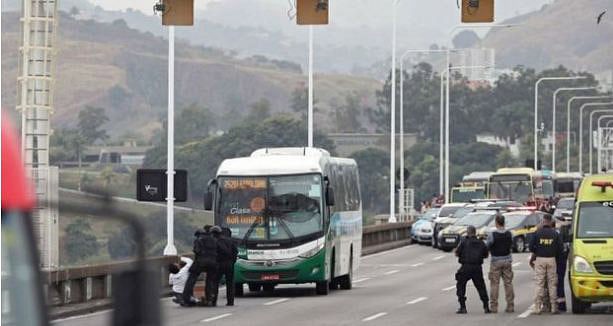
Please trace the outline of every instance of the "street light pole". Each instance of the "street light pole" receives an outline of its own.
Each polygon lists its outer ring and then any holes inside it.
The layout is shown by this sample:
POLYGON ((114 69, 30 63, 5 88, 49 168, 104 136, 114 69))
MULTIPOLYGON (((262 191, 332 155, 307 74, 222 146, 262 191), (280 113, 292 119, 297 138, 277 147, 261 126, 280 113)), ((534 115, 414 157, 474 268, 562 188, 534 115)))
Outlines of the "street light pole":
POLYGON ((175 42, 174 38, 175 34, 174 26, 169 26, 169 37, 168 42, 169 46, 168 65, 168 101, 167 134, 167 199, 167 243, 163 252, 164 255, 177 255, 177 250, 174 244, 174 176, 175 172, 174 167, 174 66, 175 42))
POLYGON ((309 25, 309 47, 308 80, 308 134, 308 147, 313 147, 314 144, 313 139, 313 119, 314 121, 313 112, 313 25, 309 25))
POLYGON ((598 173, 602 171, 602 136, 601 121, 604 119, 609 119, 613 118, 613 115, 604 115, 599 117, 597 122, 598 134, 598 151, 597 149, 598 157, 597 155, 598 160, 597 163, 598 173))
MULTIPOLYGON (((578 100, 591 99, 589 100, 597 99, 612 98, 613 96, 575 96, 568 100, 567 107, 567 119, 566 142, 566 172, 569 173, 570 171, 570 132, 571 122, 570 124, 572 101, 578 100)), ((583 134, 579 133, 580 142, 583 134)), ((581 169, 578 170, 582 173, 581 169)), ((582 154, 580 151, 580 155, 582 154)))
POLYGON ((538 170, 538 112, 538 89, 539 85, 542 81, 559 80, 569 80, 584 79, 587 77, 577 76, 570 77, 543 77, 537 80, 535 85, 534 108, 534 170, 538 170))
POLYGON ((395 130, 396 90, 396 40, 397 22, 396 13, 399 0, 392 0, 393 8, 393 20, 392 43, 391 86, 391 102, 390 109, 391 117, 390 150, 390 216, 388 220, 389 223, 396 223, 395 208, 395 153, 396 149, 395 144, 395 130))
POLYGON ((449 172, 450 164, 450 158, 449 154, 450 144, 450 115, 449 111, 450 101, 450 88, 451 70, 472 69, 483 69, 494 68, 489 66, 459 66, 455 67, 448 67, 447 70, 446 95, 445 120, 445 196, 445 203, 449 203, 450 191, 450 176, 449 172))
MULTIPOLYGON (((613 105, 613 101, 608 103, 586 103, 581 106, 579 112, 580 112, 579 127, 579 172, 583 174, 583 164, 582 166, 583 160, 582 162, 583 156, 582 157, 583 149, 583 110, 588 107, 595 106, 604 106, 613 105)), ((592 135, 590 133, 590 152, 591 150, 591 140, 592 135)), ((608 112, 608 110, 603 110, 604 112, 608 112)), ((591 169, 590 172, 591 174, 591 169)))
POLYGON ((590 127, 589 128, 589 133, 590 131, 589 138, 589 163, 590 161, 589 173, 592 174, 593 172, 593 119, 593 115, 596 113, 613 112, 613 109, 602 109, 600 110, 595 110, 590 113, 589 122, 590 127))
POLYGON ((557 144, 556 131, 556 106, 557 102, 556 100, 558 92, 564 91, 587 90, 592 90, 596 87, 563 87, 556 89, 553 94, 553 108, 552 127, 553 139, 552 144, 553 142, 552 155, 552 167, 551 169, 554 173, 556 170, 556 148, 557 144))

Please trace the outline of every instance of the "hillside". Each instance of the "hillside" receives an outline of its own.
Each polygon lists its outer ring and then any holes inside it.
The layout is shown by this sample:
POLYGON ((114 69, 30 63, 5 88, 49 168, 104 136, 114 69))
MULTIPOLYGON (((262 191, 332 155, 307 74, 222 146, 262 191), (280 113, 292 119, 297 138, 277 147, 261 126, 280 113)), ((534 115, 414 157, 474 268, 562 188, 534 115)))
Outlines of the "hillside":
MULTIPOLYGON (((130 28, 122 19, 111 23, 102 23, 91 20, 76 20, 63 13, 60 22, 59 44, 54 122, 55 126, 67 125, 75 120, 78 112, 86 106, 91 105, 106 108, 111 121, 107 126, 115 137, 130 131, 148 135, 159 126, 160 118, 165 115, 167 99, 167 41, 150 33, 145 33, 130 28)), ((177 41, 175 95, 177 107, 194 103, 208 108, 220 116, 229 111, 247 112, 249 105, 262 97, 271 101, 273 112, 288 111, 292 90, 305 86, 306 78, 299 66, 291 62, 247 59, 239 59, 223 50, 198 46, 191 46, 182 41, 177 41)), ((322 110, 316 119, 320 126, 329 126, 330 120, 327 116, 328 103, 341 100, 350 92, 359 92, 364 105, 374 106, 374 93, 382 84, 373 79, 341 75, 315 75, 315 95, 322 110)), ((3 13, 2 18, 2 108, 14 108, 16 99, 17 56, 19 44, 18 13, 3 13)))
POLYGON ((509 23, 522 25, 511 29, 492 30, 483 41, 483 46, 496 48, 497 67, 510 67, 520 64, 539 69, 553 67, 561 64, 575 70, 588 70, 598 72, 613 69, 613 2, 609 0, 557 0, 551 4, 543 6, 541 10, 520 16, 500 23, 509 23), (596 16, 606 8, 608 11, 601 23, 596 25, 596 16))

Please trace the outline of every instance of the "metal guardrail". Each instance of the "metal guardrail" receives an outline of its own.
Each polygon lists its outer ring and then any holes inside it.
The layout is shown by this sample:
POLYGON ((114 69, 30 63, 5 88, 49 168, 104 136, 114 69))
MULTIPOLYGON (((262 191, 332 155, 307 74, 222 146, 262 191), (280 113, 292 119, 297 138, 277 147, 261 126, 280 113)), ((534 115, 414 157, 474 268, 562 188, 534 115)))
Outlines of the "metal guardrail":
MULTIPOLYGON (((74 267, 43 272, 48 302, 50 306, 61 307, 76 304, 80 304, 102 299, 109 299, 111 296, 112 272, 130 267, 133 262, 127 261, 87 266, 74 267)), ((374 225, 363 228, 362 249, 362 254, 365 255, 406 245, 410 242, 410 229, 413 222, 403 222, 399 223, 374 225)), ((178 262, 179 257, 175 256, 165 256, 147 259, 150 266, 155 266, 161 270, 161 283, 164 294, 169 292, 167 265, 173 262, 178 262)))

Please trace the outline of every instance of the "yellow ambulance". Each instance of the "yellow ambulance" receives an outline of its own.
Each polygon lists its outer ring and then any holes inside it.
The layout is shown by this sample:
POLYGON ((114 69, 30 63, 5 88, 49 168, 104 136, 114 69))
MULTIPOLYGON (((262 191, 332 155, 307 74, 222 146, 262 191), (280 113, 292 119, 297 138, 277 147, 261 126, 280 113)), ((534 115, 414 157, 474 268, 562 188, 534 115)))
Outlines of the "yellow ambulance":
POLYGON ((570 271, 569 275, 572 294, 572 313, 582 313, 594 303, 601 302, 613 302, 613 174, 600 174, 586 177, 582 182, 577 194, 577 199, 573 216, 571 251, 569 257, 570 271))

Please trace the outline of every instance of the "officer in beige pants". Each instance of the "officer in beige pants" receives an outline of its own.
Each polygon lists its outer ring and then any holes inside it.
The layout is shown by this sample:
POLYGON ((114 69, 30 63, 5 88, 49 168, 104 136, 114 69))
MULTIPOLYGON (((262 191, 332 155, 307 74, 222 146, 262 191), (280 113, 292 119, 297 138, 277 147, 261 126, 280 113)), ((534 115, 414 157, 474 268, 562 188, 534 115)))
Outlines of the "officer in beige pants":
POLYGON ((539 315, 542 311, 544 294, 548 290, 549 300, 553 314, 559 313, 556 302, 557 298, 557 281, 556 258, 562 254, 563 250, 563 245, 559 235, 552 226, 552 219, 551 215, 545 215, 541 226, 532 239, 530 246, 532 253, 530 261, 530 265, 535 271, 535 286, 534 313, 539 315))
POLYGON ((502 214, 498 213, 495 218, 496 229, 488 234, 487 243, 491 256, 491 260, 489 276, 490 282, 490 308, 493 314, 498 312, 498 303, 500 283, 502 277, 505 292, 506 306, 505 312, 510 313, 514 313, 514 296, 513 281, 512 258, 511 250, 513 241, 511 232, 505 229, 505 218, 502 214))

